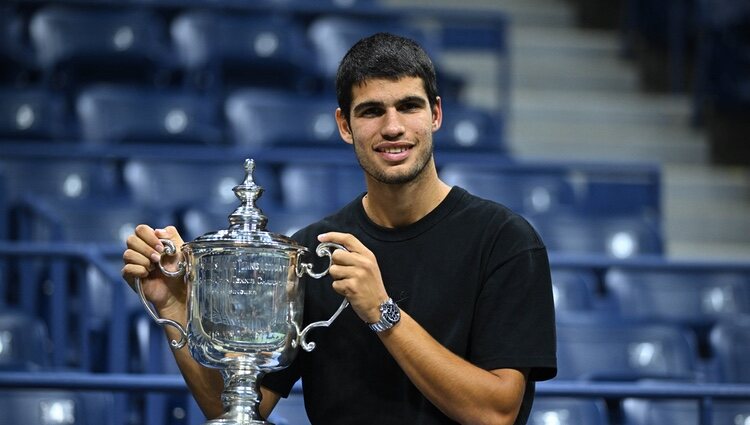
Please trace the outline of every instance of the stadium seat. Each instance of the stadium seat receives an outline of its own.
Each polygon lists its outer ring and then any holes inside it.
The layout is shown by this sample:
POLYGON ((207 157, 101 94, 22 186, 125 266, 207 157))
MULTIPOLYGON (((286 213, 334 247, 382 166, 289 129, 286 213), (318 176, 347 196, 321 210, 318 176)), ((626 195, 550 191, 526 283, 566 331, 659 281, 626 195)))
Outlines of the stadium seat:
POLYGON ((505 152, 506 148, 503 138, 503 124, 497 115, 484 110, 472 107, 454 104, 453 105, 443 104, 443 120, 441 128, 434 135, 435 150, 462 150, 466 151, 505 152))
POLYGON ((20 236, 22 240, 85 242, 124 245, 127 236, 131 234, 139 223, 150 223, 155 227, 162 227, 175 222, 170 212, 160 212, 157 207, 149 208, 136 204, 127 198, 109 198, 61 201, 50 202, 44 199, 38 199, 31 202, 29 206, 28 227, 24 225, 24 232, 20 236))
POLYGON ((96 393, 44 390, 1 390, 0 395, 0 409, 3 413, 0 417, 0 425, 46 425, 59 424, 82 425, 96 425, 111 423, 111 417, 112 407, 114 403, 112 393, 96 393))
POLYGON ((283 205, 285 209, 292 211, 315 211, 327 213, 331 213, 351 202, 356 197, 366 191, 362 170, 354 165, 306 165, 291 163, 284 166, 280 171, 281 190, 283 197, 283 205))
POLYGON ((220 110, 213 98, 184 91, 162 90, 154 90, 143 86, 137 87, 106 85, 98 85, 85 88, 76 99, 76 111, 84 140, 93 143, 141 143, 148 144, 171 143, 215 144, 222 143, 222 133, 220 127, 220 110))
POLYGON ((45 324, 39 319, 21 311, 9 309, 4 309, 0 314, 0 371, 38 371, 49 367, 51 363, 50 354, 49 334, 45 324))
POLYGON ((614 299, 620 314, 631 319, 657 320, 704 328, 712 325, 719 319, 741 313, 750 314, 750 277, 746 272, 715 270, 627 268, 612 268, 603 276, 607 293, 614 299))
POLYGON ((521 168, 505 170, 479 167, 468 164, 449 164, 442 167, 439 174, 447 184, 461 187, 478 196, 503 204, 515 212, 526 215, 555 212, 573 209, 575 203, 573 187, 561 175, 525 172, 521 168))
POLYGON ((300 23, 293 20, 290 15, 276 14, 235 12, 231 13, 216 13, 204 10, 188 10, 175 18, 171 26, 171 33, 181 64, 186 70, 190 83, 203 87, 216 87, 222 84, 232 86, 244 85, 306 89, 316 84, 317 75, 314 57, 300 23))
POLYGON ((750 350, 750 316, 744 315, 726 319, 719 322, 712 330, 710 334, 710 343, 718 372, 718 379, 723 382, 742 383, 746 384, 750 383, 750 358, 748 354, 750 350))
POLYGON ((0 87, 0 138, 9 141, 17 139, 38 139, 42 140, 57 139, 64 139, 72 134, 68 124, 70 117, 64 99, 60 96, 41 88, 24 88, 0 87))
MULTIPOLYGON (((333 83, 339 63, 351 46, 362 38, 378 32, 388 32, 408 37, 417 41, 427 52, 430 56, 431 60, 437 64, 441 62, 442 50, 441 42, 435 34, 420 29, 415 25, 410 24, 403 20, 403 16, 394 11, 391 15, 385 15, 377 19, 357 17, 342 15, 323 15, 313 20, 308 27, 307 35, 315 50, 319 69, 326 82, 333 83)), ((438 85, 443 101, 450 104, 459 103, 459 94, 463 85, 461 78, 446 71, 438 74, 438 85)))
POLYGON ((20 14, 12 4, 4 4, 0 6, 0 84, 12 84, 25 82, 31 78, 31 75, 35 69, 32 49, 26 43, 24 35, 24 22, 20 14))
POLYGON ((22 199, 41 198, 59 200, 69 200, 93 198, 116 194, 122 190, 119 180, 119 171, 115 162, 78 159, 47 158, 11 159, 0 159, 0 168, 5 176, 6 184, 6 198, 10 205, 14 205, 22 199))
MULTIPOLYGON (((132 159, 126 162, 123 171, 125 184, 132 199, 139 204, 159 208, 169 212, 192 206, 210 209, 228 215, 240 204, 232 189, 243 181, 244 177, 243 161, 238 157, 235 161, 224 160, 220 161, 172 161, 132 159)), ((262 208, 272 208, 278 204, 281 197, 275 173, 271 165, 257 164, 254 173, 254 181, 265 190, 259 199, 258 206, 262 208)))
POLYGON ((258 89, 242 89, 232 92, 228 97, 225 104, 226 120, 231 131, 234 143, 243 146, 257 147, 285 145, 308 147, 313 146, 345 146, 339 134, 335 119, 336 99, 304 96, 289 91, 258 89), (290 125, 290 119, 294 121, 294 125, 290 125))
MULTIPOLYGON (((622 401, 622 409, 624 416, 624 425, 665 425, 669 424, 682 425, 696 425, 703 423, 700 419, 699 402, 691 400, 655 400, 633 399, 628 398, 622 401)), ((734 401, 721 401, 712 402, 711 423, 717 425, 725 424, 730 425, 744 425, 750 422, 750 402, 734 401)))
POLYGON ((608 425, 610 422, 608 417, 606 403, 601 399, 580 399, 561 397, 540 397, 536 396, 528 420, 528 425, 608 425))
POLYGON ((148 9, 86 8, 52 4, 42 7, 32 16, 29 28, 31 41, 35 50, 37 61, 47 82, 57 87, 73 88, 92 81, 135 81, 145 83, 168 83, 174 68, 173 57, 167 43, 167 34, 164 22, 148 9))
POLYGON ((555 308, 556 312, 561 313, 571 311, 592 311, 596 306, 597 280, 595 275, 592 271, 571 269, 557 267, 553 267, 551 271, 552 285, 555 308))
POLYGON ((663 324, 627 322, 615 320, 593 315, 581 315, 574 318, 567 315, 558 319, 557 327, 558 349, 558 374, 556 380, 632 380, 655 379, 695 380, 697 371, 698 350, 695 335, 687 329, 663 324))
POLYGON ((577 214, 563 213, 552 213, 528 217, 531 223, 538 231, 550 251, 555 252, 574 254, 587 254, 602 255, 621 259, 647 255, 663 255, 663 243, 657 227, 646 220, 639 217, 589 217, 577 214))

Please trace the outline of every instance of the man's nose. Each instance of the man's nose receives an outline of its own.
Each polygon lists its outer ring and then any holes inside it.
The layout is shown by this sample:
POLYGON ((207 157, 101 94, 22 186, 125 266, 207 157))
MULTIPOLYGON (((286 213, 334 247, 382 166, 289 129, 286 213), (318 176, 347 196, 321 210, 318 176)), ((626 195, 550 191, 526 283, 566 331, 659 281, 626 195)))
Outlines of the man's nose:
POLYGON ((391 140, 400 136, 404 133, 405 130, 399 114, 395 109, 390 109, 385 112, 383 126, 381 132, 384 138, 391 140))

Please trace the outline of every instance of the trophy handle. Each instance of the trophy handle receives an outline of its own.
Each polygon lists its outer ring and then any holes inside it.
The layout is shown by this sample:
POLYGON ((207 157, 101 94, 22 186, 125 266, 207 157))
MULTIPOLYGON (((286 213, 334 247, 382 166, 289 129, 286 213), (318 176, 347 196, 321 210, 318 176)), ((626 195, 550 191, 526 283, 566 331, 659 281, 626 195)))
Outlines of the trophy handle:
MULTIPOLYGON (((146 299, 142 289, 141 278, 135 277, 135 285, 141 301, 146 310, 155 322, 161 326, 167 325, 176 328, 180 334, 180 340, 170 340, 171 347, 175 350, 184 347, 187 342, 187 333, 184 327, 176 321, 168 319, 160 318, 154 308, 146 299)), ((178 270, 173 272, 165 269, 160 260, 158 265, 162 273, 169 277, 178 277, 184 274, 185 268, 185 262, 178 262, 178 270)), ((168 255, 176 255, 176 249, 172 241, 165 239, 160 239, 165 248, 161 256, 168 255)))
MULTIPOLYGON (((347 251, 345 247, 339 244, 329 242, 325 242, 318 245, 316 249, 316 254, 320 257, 328 256, 329 263, 325 270, 319 273, 312 272, 312 264, 298 261, 297 272, 297 276, 301 277, 306 274, 313 278, 318 279, 326 275, 329 271, 332 264, 332 252, 336 249, 342 249, 347 251)), ((329 327, 334 321, 349 304, 348 300, 345 297, 341 304, 337 310, 328 320, 322 321, 314 322, 305 327, 298 336, 299 343, 305 351, 310 352, 315 349, 315 342, 307 342, 305 338, 310 330, 319 327, 329 327)))

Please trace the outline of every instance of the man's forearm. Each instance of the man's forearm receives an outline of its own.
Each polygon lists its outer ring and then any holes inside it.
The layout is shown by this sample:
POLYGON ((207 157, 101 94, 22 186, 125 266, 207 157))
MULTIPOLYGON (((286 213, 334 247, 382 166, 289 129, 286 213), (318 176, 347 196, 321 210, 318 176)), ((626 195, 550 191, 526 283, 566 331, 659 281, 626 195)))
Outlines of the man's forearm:
POLYGON ((403 311, 402 319, 395 327, 379 334, 382 342, 416 387, 438 408, 449 417, 463 424, 512 424, 515 420, 524 394, 525 380, 523 373, 517 370, 507 369, 488 371, 480 368, 459 357, 438 343, 416 322, 403 311))

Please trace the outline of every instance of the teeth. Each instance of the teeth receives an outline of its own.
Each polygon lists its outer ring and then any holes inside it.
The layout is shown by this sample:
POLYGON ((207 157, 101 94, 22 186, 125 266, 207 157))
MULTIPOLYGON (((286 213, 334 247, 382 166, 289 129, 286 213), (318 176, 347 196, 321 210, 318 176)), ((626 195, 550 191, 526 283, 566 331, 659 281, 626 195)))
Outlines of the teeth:
POLYGON ((386 148, 381 150, 382 152, 390 154, 397 154, 403 152, 407 150, 406 148, 386 148))

